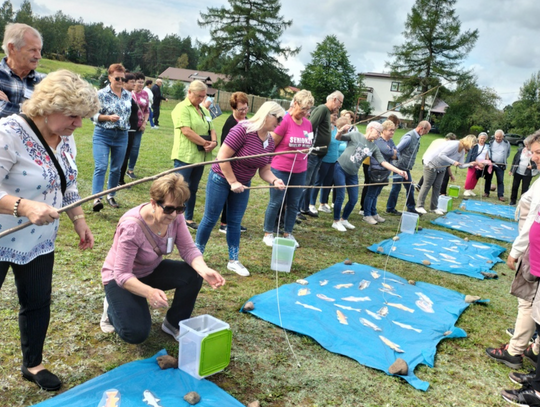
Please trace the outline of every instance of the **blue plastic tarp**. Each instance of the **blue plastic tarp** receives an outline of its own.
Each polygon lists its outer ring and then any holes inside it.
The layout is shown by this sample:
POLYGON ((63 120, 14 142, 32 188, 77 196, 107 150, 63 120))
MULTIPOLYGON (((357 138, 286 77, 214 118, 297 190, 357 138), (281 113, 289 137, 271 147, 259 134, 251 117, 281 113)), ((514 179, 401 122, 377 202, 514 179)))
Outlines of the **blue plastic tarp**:
POLYGON ((216 385, 208 380, 198 380, 178 369, 172 369, 161 370, 156 360, 159 356, 166 355, 166 351, 162 350, 152 357, 147 359, 128 363, 73 388, 64 393, 36 405, 40 407, 110 407, 114 406, 127 407, 139 407, 151 405, 142 400, 146 398, 151 401, 152 397, 159 398, 159 406, 173 406, 178 407, 191 405, 182 398, 190 391, 195 391, 201 396, 201 400, 196 406, 201 407, 205 406, 238 407, 243 405, 216 385))
POLYGON ((306 278, 307 286, 296 283, 286 285, 251 298, 254 305, 253 315, 289 330, 312 337, 322 346, 329 351, 349 357, 366 366, 381 370, 389 374, 389 367, 400 357, 408 364, 408 373, 400 376, 417 389, 426 391, 430 384, 415 377, 414 371, 417 365, 425 364, 433 368, 437 345, 443 338, 466 337, 466 332, 455 326, 456 321, 469 304, 464 301, 465 295, 442 287, 422 282, 411 285, 404 279, 391 273, 360 264, 347 265, 339 263, 306 278))
POLYGON ((430 268, 455 274, 465 275, 473 278, 484 279, 482 272, 489 272, 496 263, 504 261, 498 257, 506 249, 498 245, 475 241, 467 241, 449 233, 430 229, 424 229, 414 234, 402 233, 398 235, 399 240, 388 239, 368 247, 369 251, 401 259, 406 261, 425 265, 430 268))
POLYGON ((477 212, 489 215, 497 216, 513 220, 515 219, 515 213, 516 207, 508 205, 501 205, 492 203, 468 199, 470 200, 463 200, 460 206, 460 209, 464 209, 468 211, 477 212))
POLYGON ((498 219, 494 219, 487 216, 459 211, 453 211, 432 221, 433 224, 468 233, 478 236, 490 238, 507 242, 512 242, 518 237, 518 227, 517 222, 511 222, 498 219))

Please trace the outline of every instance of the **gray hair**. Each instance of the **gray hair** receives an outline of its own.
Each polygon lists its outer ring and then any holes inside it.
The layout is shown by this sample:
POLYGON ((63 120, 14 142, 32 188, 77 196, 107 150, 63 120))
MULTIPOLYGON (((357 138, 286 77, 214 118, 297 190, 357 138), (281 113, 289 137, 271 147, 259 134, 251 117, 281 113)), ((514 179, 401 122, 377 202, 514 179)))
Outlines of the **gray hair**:
POLYGON ((327 102, 334 99, 339 98, 339 97, 344 98, 344 95, 339 91, 337 90, 335 91, 326 97, 327 102))
POLYGON ((370 128, 374 128, 377 130, 382 133, 383 129, 383 125, 381 123, 374 121, 373 121, 369 123, 366 128, 366 133, 370 128))
POLYGON ((524 142, 524 146, 528 148, 530 148, 534 142, 540 143, 540 131, 536 131, 536 132, 532 134, 525 138, 524 142))
POLYGON ((43 39, 40 33, 34 28, 26 24, 18 23, 10 23, 6 25, 4 33, 4 37, 3 41, 2 48, 5 54, 9 57, 9 50, 8 45, 13 44, 16 49, 21 49, 26 44, 24 36, 28 31, 40 40, 41 44, 43 44, 43 39))
POLYGON ((263 127, 268 115, 275 115, 282 118, 285 114, 285 110, 277 103, 272 101, 267 101, 260 107, 253 117, 243 122, 247 133, 254 132, 259 130, 263 127))
POLYGON ((499 129, 495 131, 494 135, 498 135, 496 134, 501 133, 503 136, 504 138, 504 134, 505 135, 503 130, 501 129, 499 129))
POLYGON ((483 136, 485 136, 487 141, 488 137, 489 138, 488 134, 486 132, 482 132, 480 133, 479 133, 477 137, 478 139, 483 136))

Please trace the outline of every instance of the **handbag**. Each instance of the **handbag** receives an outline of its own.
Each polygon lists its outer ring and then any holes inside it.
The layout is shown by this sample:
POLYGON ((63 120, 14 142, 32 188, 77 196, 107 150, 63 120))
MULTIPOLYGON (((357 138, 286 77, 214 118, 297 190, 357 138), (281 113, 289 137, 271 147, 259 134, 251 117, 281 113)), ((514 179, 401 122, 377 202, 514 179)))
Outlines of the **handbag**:
POLYGON ((519 259, 516 265, 516 273, 510 289, 510 294, 528 301, 533 301, 537 291, 540 278, 530 273, 529 246, 525 251, 519 259))
MULTIPOLYGON (((211 139, 210 130, 208 134, 209 135, 200 135, 200 137, 204 139, 206 141, 211 141, 211 139)), ((204 146, 200 145, 197 145, 198 152, 199 151, 205 151, 204 146)))
POLYGON ((390 171, 385 169, 386 170, 380 170, 372 168, 369 169, 369 174, 370 182, 375 184, 388 183, 388 179, 390 174, 390 171))

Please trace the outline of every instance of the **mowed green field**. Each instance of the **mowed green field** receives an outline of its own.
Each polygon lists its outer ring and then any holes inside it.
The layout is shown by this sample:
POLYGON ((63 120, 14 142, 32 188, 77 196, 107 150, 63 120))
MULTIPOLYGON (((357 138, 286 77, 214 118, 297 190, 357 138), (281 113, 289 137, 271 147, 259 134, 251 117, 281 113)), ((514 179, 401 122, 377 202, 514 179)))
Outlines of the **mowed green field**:
MULTIPOLYGON (((388 215, 386 223, 372 226, 362 222, 358 205, 349 220, 358 229, 341 234, 331 228, 332 215, 323 213, 316 219, 310 219, 295 228, 294 234, 302 246, 296 252, 291 273, 276 273, 270 270, 271 249, 262 244, 264 214, 268 201, 268 190, 252 190, 243 223, 249 230, 242 235, 240 259, 253 275, 244 278, 226 270, 228 255, 225 237, 215 228, 205 254, 206 261, 225 276, 227 284, 217 291, 203 285, 193 315, 210 314, 230 324, 233 334, 231 361, 229 368, 208 378, 243 403, 259 400, 262 406, 503 406, 507 404, 499 395, 500 388, 516 388, 508 379, 509 369, 485 356, 485 348, 509 341, 504 329, 514 325, 517 301, 507 293, 513 276, 503 263, 494 267, 500 276, 498 280, 478 280, 446 273, 368 252, 366 246, 396 235, 399 218, 388 215), (282 329, 247 314, 239 313, 239 309, 250 297, 315 273, 346 258, 389 271, 405 278, 437 284, 467 294, 477 295, 491 300, 487 305, 471 305, 458 320, 457 325, 468 333, 468 338, 443 340, 439 345, 434 368, 419 365, 415 375, 431 384, 427 392, 417 391, 401 379, 361 365, 348 358, 328 352, 308 337, 288 332, 288 336, 301 367, 290 351, 282 329)), ((178 355, 178 344, 159 329, 165 314, 164 310, 152 311, 153 329, 149 339, 142 345, 127 345, 114 334, 104 334, 99 327, 104 294, 100 277, 101 266, 110 247, 118 219, 128 209, 148 200, 148 183, 118 192, 117 199, 122 206, 118 211, 107 206, 99 213, 92 213, 91 203, 82 205, 96 241, 94 249, 82 252, 77 249, 78 240, 66 215, 62 215, 61 228, 57 242, 51 321, 44 353, 44 364, 63 379, 65 391, 127 362, 149 357, 165 347, 170 354, 178 355)), ((19 305, 11 272, 0 291, 0 397, 4 406, 26 406, 54 396, 21 379, 21 357, 17 317, 19 305)), ((171 101, 163 105, 160 130, 148 129, 143 137, 140 156, 135 172, 142 178, 173 168, 170 158, 173 136, 170 112, 177 102, 171 101)), ((79 187, 82 197, 90 195, 93 171, 92 142, 93 124, 84 119, 84 126, 75 133, 78 149, 79 187)), ((200 221, 203 215, 206 179, 203 175, 198 196, 195 220, 200 221)), ((383 217, 389 186, 381 194, 378 207, 383 217)), ((421 226, 438 229, 429 223, 436 216, 429 214, 421 217, 421 226)), ((420 156, 436 135, 422 137, 420 156)), ((457 170, 457 184, 463 188, 466 170, 457 170)), ((412 177, 417 181, 421 175, 421 164, 418 158, 412 177)), ((219 133, 229 111, 215 121, 219 133)), ((509 248, 510 245, 488 239, 477 238, 509 248)), ((505 195, 509 197, 511 180, 508 176, 505 195)), ((256 176, 252 185, 266 185, 256 176)), ((405 131, 400 129, 395 136, 396 143, 405 131)), ((403 192, 397 209, 404 207, 403 192)), ((481 195, 482 179, 475 192, 481 195)), ((451 232, 462 238, 468 235, 458 232, 451 232)))

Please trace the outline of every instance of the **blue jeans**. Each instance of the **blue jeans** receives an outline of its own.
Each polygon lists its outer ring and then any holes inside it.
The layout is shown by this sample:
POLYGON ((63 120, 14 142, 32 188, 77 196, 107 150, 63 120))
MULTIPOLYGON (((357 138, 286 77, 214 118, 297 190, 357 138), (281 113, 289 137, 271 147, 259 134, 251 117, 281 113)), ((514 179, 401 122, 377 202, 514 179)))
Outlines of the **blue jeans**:
MULTIPOLYGON (((121 169, 125 155, 128 141, 128 134, 127 130, 119 130, 105 129, 97 125, 94 130, 93 139, 93 155, 95 163, 92 185, 92 195, 103 191, 105 176, 109 163, 109 154, 110 156, 110 169, 108 181, 108 189, 118 186, 119 182, 121 169)), ((114 196, 114 192, 109 195, 114 196)))
MULTIPOLYGON (((167 321, 174 327, 178 327, 180 321, 190 318, 203 281, 202 277, 189 265, 182 261, 164 259, 152 273, 139 279, 142 283, 161 290, 175 290, 172 303, 166 314, 167 321)), ((111 280, 104 288, 109 306, 108 313, 110 322, 121 339, 131 344, 139 344, 145 341, 149 336, 152 324, 152 320, 147 299, 118 286, 115 280, 111 280)))
MULTIPOLYGON (((238 260, 241 228, 241 221, 246 210, 249 198, 249 189, 241 193, 236 193, 231 190, 227 180, 211 170, 209 173, 206 191, 206 198, 204 216, 197 230, 196 238, 195 242, 200 251, 204 253, 205 247, 209 239, 212 230, 218 221, 225 203, 227 203, 227 232, 226 237, 229 250, 229 260, 238 260)), ((250 186, 251 182, 245 184, 245 186, 250 186)))
MULTIPOLYGON (((334 205, 334 220, 336 221, 340 220, 341 208, 345 198, 345 188, 339 188, 340 186, 351 185, 358 185, 358 173, 351 175, 346 173, 337 161, 334 168, 334 184, 337 188, 335 189, 336 193, 336 201, 334 205)), ((358 200, 358 186, 350 186, 352 187, 347 187, 348 201, 343 211, 341 218, 347 220, 354 208, 358 200)))
POLYGON ((128 171, 132 172, 134 169, 138 158, 142 137, 143 134, 142 131, 137 131, 134 135, 133 140, 133 144, 130 152, 129 157, 128 171))
POLYGON ((405 189, 406 193, 406 206, 408 210, 414 210, 415 206, 416 206, 414 196, 414 187, 412 186, 412 182, 411 175, 409 170, 406 171, 408 179, 407 181, 402 177, 396 174, 392 175, 393 183, 391 191, 389 195, 386 207, 387 212, 396 210, 396 206, 399 194, 402 186, 401 182, 405 182, 403 185, 405 189))
POLYGON ((154 117, 152 109, 149 106, 149 120, 151 127, 152 127, 156 126, 154 124, 153 117, 154 117))
MULTIPOLYGON (((312 154, 308 155, 308 163, 307 167, 305 185, 310 186, 314 185, 318 175, 320 167, 322 163, 323 156, 319 156, 312 154)), ((311 198, 312 189, 307 188, 303 190, 299 205, 301 211, 307 212, 308 211, 311 198)))
POLYGON ((367 189, 366 195, 364 203, 364 216, 373 216, 377 215, 377 208, 376 208, 378 196, 379 196, 384 186, 382 185, 375 186, 365 186, 367 189))
MULTIPOLYGON (((286 202, 287 208, 284 223, 284 232, 288 234, 292 233, 298 211, 298 204, 303 190, 299 188, 293 188, 285 190, 280 190, 276 188, 270 188, 270 200, 265 214, 264 227, 264 231, 268 233, 272 233, 274 229, 276 219, 279 214, 285 192, 287 193, 287 198, 286 202)), ((293 186, 300 185, 304 185, 305 182, 306 172, 296 173, 281 171, 271 168, 272 173, 278 178, 282 180, 286 184, 293 186)))
MULTIPOLYGON (((204 171, 204 166, 200 165, 202 166, 190 168, 183 170, 181 169, 177 172, 182 175, 189 186, 190 193, 190 197, 186 205, 185 219, 192 222, 193 218, 194 209, 196 201, 196 196, 198 189, 199 184, 204 171)), ((191 165, 190 163, 186 163, 176 159, 174 161, 174 168, 180 168, 184 166, 191 165)))
MULTIPOLYGON (((335 163, 330 163, 322 162, 320 167, 315 186, 331 186, 333 183, 333 177, 334 167, 335 163)), ((321 188, 320 191, 321 194, 320 203, 328 204, 328 198, 331 188, 321 188)), ((312 189, 310 204, 315 206, 317 199, 319 193, 319 189, 312 189)))

